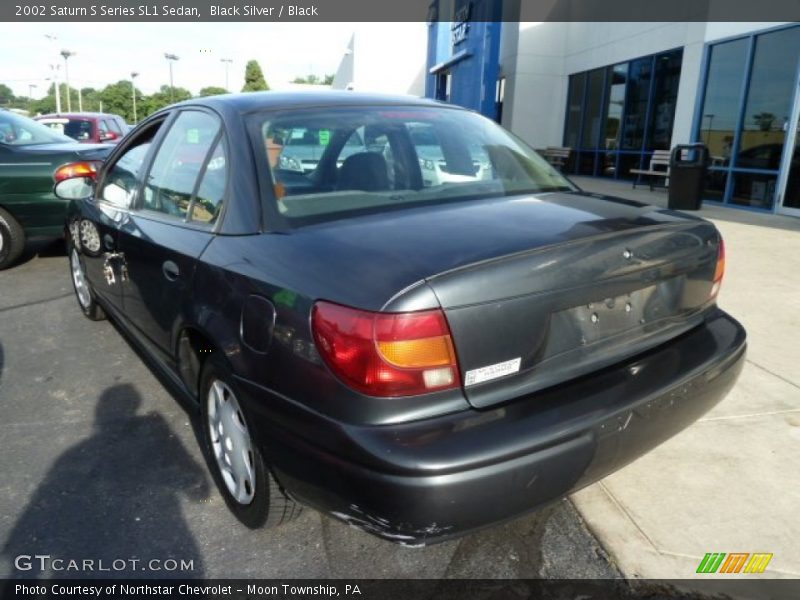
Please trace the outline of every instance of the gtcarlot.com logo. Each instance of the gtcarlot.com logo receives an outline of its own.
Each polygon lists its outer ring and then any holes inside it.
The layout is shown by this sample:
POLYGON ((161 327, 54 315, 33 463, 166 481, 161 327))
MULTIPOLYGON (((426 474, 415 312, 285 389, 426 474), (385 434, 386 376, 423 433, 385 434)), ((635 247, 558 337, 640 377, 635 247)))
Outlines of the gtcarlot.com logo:
POLYGON ((194 570, 194 559, 178 559, 170 558, 162 559, 118 558, 108 559, 86 558, 75 559, 61 558, 55 558, 50 555, 23 555, 16 556, 14 563, 16 570, 23 571, 85 572, 111 572, 134 571, 171 572, 190 572, 194 570))
POLYGON ((696 572, 707 574, 717 573, 732 574, 751 574, 763 573, 774 555, 770 553, 707 553, 697 568, 696 572))

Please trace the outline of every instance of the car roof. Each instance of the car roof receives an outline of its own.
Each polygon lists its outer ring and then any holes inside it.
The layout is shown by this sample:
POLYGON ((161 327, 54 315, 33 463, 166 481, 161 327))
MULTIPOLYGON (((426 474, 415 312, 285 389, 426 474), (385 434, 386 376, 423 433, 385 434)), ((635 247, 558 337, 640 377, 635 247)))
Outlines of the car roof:
POLYGON ((72 119, 91 118, 99 118, 118 117, 120 116, 112 113, 88 112, 61 112, 59 113, 50 113, 37 116, 36 119, 51 118, 68 118, 72 119))
POLYGON ((204 105, 213 108, 232 110, 245 113, 261 110, 270 110, 290 108, 348 106, 399 105, 432 106, 450 106, 429 99, 406 95, 396 95, 327 90, 315 91, 275 91, 228 94, 196 98, 182 102, 176 105, 204 105))

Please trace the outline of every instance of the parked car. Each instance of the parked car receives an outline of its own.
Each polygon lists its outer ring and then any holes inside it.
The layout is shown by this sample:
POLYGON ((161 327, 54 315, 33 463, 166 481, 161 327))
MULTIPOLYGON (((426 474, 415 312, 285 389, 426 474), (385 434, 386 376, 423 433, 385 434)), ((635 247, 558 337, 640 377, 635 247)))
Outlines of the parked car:
POLYGON ((0 111, 0 270, 7 268, 14 263, 23 251, 27 240, 57 238, 62 236, 68 203, 53 194, 54 175, 57 169, 63 165, 80 160, 101 160, 111 148, 106 145, 84 145, 47 128, 39 123, 10 111, 0 111))
POLYGON ((37 116, 35 120, 60 133, 68 136, 82 143, 118 143, 129 130, 129 127, 121 116, 107 113, 80 112, 78 113, 67 113, 49 114, 37 116))
POLYGON ((724 245, 713 224, 696 217, 634 202, 584 193, 498 125, 474 113, 428 100, 328 92, 322 93, 256 93, 195 99, 168 108, 146 119, 113 151, 96 180, 68 179, 55 186, 57 195, 73 198, 68 221, 70 267, 79 307, 90 320, 111 315, 184 395, 196 401, 208 464, 231 511, 249 527, 280 524, 308 505, 388 540, 412 546, 442 540, 531 511, 608 475, 691 424, 726 395, 744 365, 745 330, 715 304, 724 271, 724 245), (271 167, 267 143, 277 132, 305 128, 328 129, 328 142, 311 173, 271 167), (434 128, 446 172, 464 179, 426 185, 410 130, 421 123, 434 128), (474 176, 483 155, 491 163, 485 179, 474 176), (357 137, 364 147, 341 160, 357 137))

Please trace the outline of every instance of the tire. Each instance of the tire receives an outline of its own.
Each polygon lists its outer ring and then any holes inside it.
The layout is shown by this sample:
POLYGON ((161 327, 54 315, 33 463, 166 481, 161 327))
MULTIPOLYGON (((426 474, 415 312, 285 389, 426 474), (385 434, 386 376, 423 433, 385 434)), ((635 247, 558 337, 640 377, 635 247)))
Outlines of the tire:
POLYGON ((98 304, 95 293, 86 277, 84 264, 81 258, 73 244, 68 243, 67 248, 69 259, 71 278, 78 305, 85 317, 93 321, 100 321, 106 319, 106 314, 102 307, 98 304))
POLYGON ((204 363, 200 386, 201 425, 204 453, 216 484, 228 507, 240 522, 251 529, 276 527, 294 519, 301 513, 302 507, 284 493, 270 471, 255 440, 250 434, 246 416, 237 399, 240 395, 229 367, 218 353, 214 353, 204 363), (230 467, 227 476, 223 471, 222 465, 227 463, 230 467), (235 459, 237 455, 243 456, 242 462, 235 459), (222 422, 222 435, 218 428, 222 422))
POLYGON ((0 207, 0 270, 6 269, 16 262, 22 253, 25 247, 25 234, 20 224, 5 210, 0 207))

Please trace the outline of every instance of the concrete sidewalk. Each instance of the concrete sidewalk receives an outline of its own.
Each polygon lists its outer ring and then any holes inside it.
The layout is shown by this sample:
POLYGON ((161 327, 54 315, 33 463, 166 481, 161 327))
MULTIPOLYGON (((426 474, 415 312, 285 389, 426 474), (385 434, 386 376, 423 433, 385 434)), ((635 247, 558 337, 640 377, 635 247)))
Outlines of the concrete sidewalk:
MULTIPOLYGON (((712 577, 694 573, 707 552, 775 554, 763 575, 726 575, 720 577, 800 577, 800 375, 800 220, 722 208, 706 208, 698 214, 715 222, 726 242, 726 273, 719 299, 720 306, 743 323, 748 333, 749 350, 745 367, 736 387, 723 402, 693 426, 619 472, 571 497, 575 505, 625 575, 632 578, 673 578, 712 577)), ((666 206, 666 191, 631 190, 631 184, 577 176, 574 180, 582 189, 666 206)))

